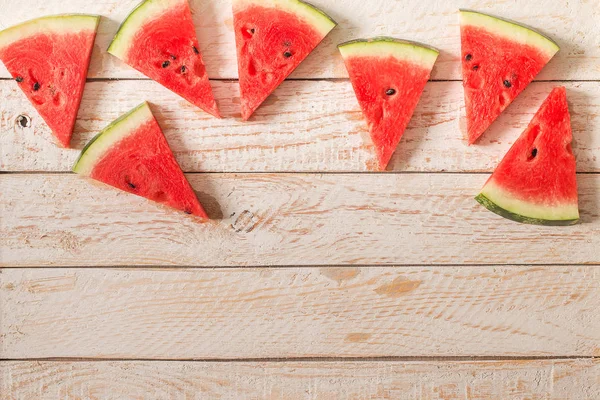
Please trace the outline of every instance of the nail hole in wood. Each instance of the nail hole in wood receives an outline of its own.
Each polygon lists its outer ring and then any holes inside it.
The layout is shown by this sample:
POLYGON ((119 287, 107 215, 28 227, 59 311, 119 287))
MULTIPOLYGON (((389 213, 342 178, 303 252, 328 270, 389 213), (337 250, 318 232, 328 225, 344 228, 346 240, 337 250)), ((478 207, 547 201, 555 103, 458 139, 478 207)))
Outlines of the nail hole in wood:
POLYGON ((22 114, 16 118, 16 123, 22 128, 26 128, 31 126, 31 120, 29 116, 22 114))

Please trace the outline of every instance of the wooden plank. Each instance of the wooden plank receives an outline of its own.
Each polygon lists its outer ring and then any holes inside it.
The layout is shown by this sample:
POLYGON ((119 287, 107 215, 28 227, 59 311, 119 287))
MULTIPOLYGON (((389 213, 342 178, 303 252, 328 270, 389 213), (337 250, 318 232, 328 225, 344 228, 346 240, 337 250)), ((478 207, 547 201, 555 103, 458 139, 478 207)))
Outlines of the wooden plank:
MULTIPOLYGON (((451 0, 442 2, 417 0, 396 1, 374 0, 366 2, 361 0, 313 0, 313 3, 331 15, 340 24, 292 76, 296 78, 336 78, 348 76, 335 46, 341 42, 360 37, 387 35, 424 42, 441 50, 441 54, 433 75, 434 79, 460 79, 459 53, 460 47, 458 16, 458 8, 471 8, 514 19, 542 30, 558 42, 562 50, 541 74, 539 79, 566 80, 600 79, 600 31, 597 25, 600 13, 597 0, 565 2, 544 0, 534 3, 527 0, 504 0, 491 2, 484 0, 451 0)), ((55 13, 76 12, 103 14, 90 70, 90 78, 138 78, 142 76, 125 65, 105 51, 120 23, 140 0, 105 0, 93 2, 86 0, 27 0, 27 6, 12 0, 0 0, 0 29, 31 18, 55 13)), ((191 0, 198 35, 209 75, 213 78, 237 78, 237 67, 232 26, 231 4, 229 0, 191 0)), ((0 77, 8 77, 6 71, 2 68, 0 77)))
POLYGON ((468 356, 600 356, 600 266, 479 267, 309 267, 208 270, 196 269, 113 270, 105 269, 5 269, 0 277, 0 337, 0 358, 45 358, 54 357, 178 359, 226 359, 299 357, 468 356))
MULTIPOLYGON (((144 99, 149 100, 184 171, 240 172, 263 171, 366 171, 375 167, 376 163, 365 124, 349 82, 305 81, 287 81, 257 113, 252 122, 245 123, 240 120, 237 84, 230 82, 215 82, 216 95, 221 99, 221 110, 227 119, 217 120, 200 111, 160 86, 148 81, 88 82, 76 128, 72 151, 59 148, 52 142, 50 131, 12 81, 0 82, 0 97, 4 99, 0 107, 0 169, 7 171, 69 171, 82 148, 99 130, 144 99), (18 123, 21 115, 29 116, 31 126, 24 128, 18 123)), ((467 146, 461 135, 461 116, 464 112, 462 85, 458 82, 432 82, 426 87, 424 95, 389 167, 392 171, 492 171, 505 153, 526 126, 556 82, 534 83, 484 136, 479 145, 467 146)), ((575 141, 574 146, 580 172, 600 172, 600 83, 596 82, 567 83, 575 141)))
POLYGON ((0 266, 160 265, 231 266, 365 264, 557 264, 600 263, 600 175, 588 174, 578 176, 582 223, 568 227, 548 227, 519 224, 497 216, 476 203, 473 197, 487 180, 486 174, 222 174, 193 174, 188 177, 213 220, 202 223, 182 213, 163 209, 142 198, 98 184, 93 185, 72 174, 2 174, 0 178, 0 211, 2 227, 0 238, 0 266))
POLYGON ((293 400, 334 399, 346 400, 391 399, 406 400, 429 399, 460 400, 508 399, 561 400, 569 399, 592 400, 600 398, 600 362, 596 360, 546 360, 542 361, 422 362, 251 362, 237 363, 169 362, 6 362, 0 363, 0 400, 33 398, 42 399, 72 398, 167 399, 286 399, 293 400))

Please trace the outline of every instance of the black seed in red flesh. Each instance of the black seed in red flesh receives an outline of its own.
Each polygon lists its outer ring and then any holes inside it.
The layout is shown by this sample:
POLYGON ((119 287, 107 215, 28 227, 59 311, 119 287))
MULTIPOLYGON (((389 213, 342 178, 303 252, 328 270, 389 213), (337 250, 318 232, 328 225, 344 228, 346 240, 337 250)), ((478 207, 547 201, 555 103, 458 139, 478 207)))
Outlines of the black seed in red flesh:
POLYGON ((466 62, 467 61, 471 61, 473 56, 471 54, 467 54, 465 57, 466 62))
POLYGON ((178 58, 174 55, 170 55, 171 59, 175 60, 178 58))
POLYGON ((255 30, 256 29, 252 28, 245 27, 241 29, 242 36, 246 39, 251 39, 253 36, 255 32, 255 30))
POLYGON ((162 68, 166 68, 170 65, 170 61, 164 61, 162 64, 162 68))
POLYGON ((136 187, 136 185, 132 183, 129 179, 130 178, 126 178, 126 182, 128 186, 132 189, 135 189, 136 187))
POLYGON ((187 208, 184 212, 187 214, 191 214, 193 213, 189 210, 187 208))
POLYGON ((23 78, 22 76, 18 76, 15 78, 16 82, 20 83, 23 82, 23 78))
POLYGON ((38 91, 40 89, 41 85, 40 86, 39 82, 35 82, 33 86, 33 91, 38 91))
POLYGON ((534 147, 528 155, 527 157, 527 161, 533 161, 537 155, 538 151, 537 148, 534 147))
POLYGON ((292 56, 292 53, 288 51, 285 51, 283 54, 285 58, 288 58, 292 56))
POLYGON ((386 95, 391 96, 395 94, 396 92, 396 90, 392 88, 390 88, 386 90, 386 95))
POLYGON ((184 65, 182 65, 180 69, 181 73, 184 74, 186 73, 187 69, 188 68, 184 65))
POLYGON ((510 81, 508 80, 504 80, 504 82, 503 83, 506 88, 510 88, 512 85, 510 81))
POLYGON ((200 53, 198 49, 194 46, 192 46, 193 50, 195 54, 199 54, 200 53))
POLYGON ((479 69, 479 65, 475 65, 472 67, 473 71, 477 71, 479 69))

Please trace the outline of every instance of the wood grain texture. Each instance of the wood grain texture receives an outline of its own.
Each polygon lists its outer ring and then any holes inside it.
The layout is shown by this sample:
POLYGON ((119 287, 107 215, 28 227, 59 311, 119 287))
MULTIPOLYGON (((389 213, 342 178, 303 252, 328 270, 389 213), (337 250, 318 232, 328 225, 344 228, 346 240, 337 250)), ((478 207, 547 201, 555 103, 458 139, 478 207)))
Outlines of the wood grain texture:
POLYGON ((203 399, 212 398, 239 400, 249 399, 324 400, 364 400, 383 399, 406 400, 438 399, 449 400, 529 399, 534 400, 594 400, 600 398, 600 364, 598 360, 549 360, 545 361, 494 361, 472 362, 307 362, 267 363, 253 362, 237 363, 167 362, 0 362, 0 399, 60 399, 203 399))
MULTIPOLYGON (((283 84, 256 113, 251 122, 240 122, 238 84, 231 82, 214 82, 215 91, 226 119, 218 120, 209 116, 156 83, 148 81, 91 82, 87 85, 73 140, 74 150, 61 149, 54 144, 49 129, 12 81, 0 81, 0 164, 0 169, 7 171, 69 171, 83 146, 99 131, 119 116, 145 99, 152 102, 154 111, 183 169, 190 172, 204 171, 221 172, 327 171, 358 172, 373 169, 377 164, 366 126, 349 82, 307 81, 289 81, 283 84), (21 126, 19 118, 24 115, 29 118, 28 127, 21 126)), ((483 137, 477 145, 467 146, 462 137, 463 94, 461 82, 431 82, 427 86, 413 118, 389 166, 388 170, 429 172, 442 171, 462 172, 492 171, 508 149, 525 128, 556 82, 533 83, 483 137)), ((600 82, 567 83, 578 171, 600 173, 600 82)))
MULTIPOLYGON (((559 44, 561 51, 540 75, 539 79, 564 80, 600 79, 600 32, 596 26, 600 16, 600 8, 598 0, 560 2, 552 0, 543 0, 533 3, 527 0, 502 0, 498 1, 474 0, 431 1, 413 0, 397 1, 381 0, 312 0, 313 3, 331 15, 340 24, 292 75, 296 78, 337 78, 348 76, 336 47, 339 43, 360 37, 384 35, 420 41, 440 49, 441 53, 432 75, 434 79, 460 79, 460 49, 458 8, 469 8, 514 19, 542 30, 559 44)), ((105 51, 122 21, 139 0, 104 0, 92 2, 88 0, 27 0, 27 7, 13 0, 0 0, 0 29, 34 17, 57 13, 73 12, 94 13, 104 16, 100 28, 93 55, 89 76, 93 78, 138 78, 142 76, 105 51)), ((199 39, 210 78, 237 78, 237 67, 230 0, 190 0, 199 39)), ((0 77, 8 77, 7 72, 2 68, 0 77)))
POLYGON ((164 209, 142 198, 69 174, 2 174, 0 178, 0 209, 2 229, 0 236, 0 266, 166 265, 221 266, 372 264, 556 264, 600 263, 600 174, 578 175, 581 217, 581 224, 563 228, 525 225, 506 220, 486 210, 473 199, 488 178, 486 174, 195 174, 187 176, 213 220, 203 223, 178 212, 164 209))
POLYGON ((5 269, 0 277, 0 338, 0 358, 42 358, 55 357, 175 359, 241 359, 245 358, 435 356, 600 356, 600 266, 477 267, 362 267, 222 269, 209 270, 197 269, 5 269))

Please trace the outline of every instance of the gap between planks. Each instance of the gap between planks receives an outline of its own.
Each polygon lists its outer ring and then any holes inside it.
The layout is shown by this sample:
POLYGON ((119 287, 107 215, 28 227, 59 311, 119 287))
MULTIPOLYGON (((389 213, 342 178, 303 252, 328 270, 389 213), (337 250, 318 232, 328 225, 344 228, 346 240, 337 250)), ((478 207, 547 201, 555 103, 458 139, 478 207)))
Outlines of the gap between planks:
MULTIPOLYGON (((532 82, 545 83, 559 83, 563 82, 568 83, 591 82, 600 82, 600 80, 596 79, 536 79, 532 82)), ((295 81, 300 82, 304 81, 319 82, 346 82, 350 80, 347 78, 295 78, 286 78, 285 81, 295 81)), ((120 78, 87 78, 85 83, 92 82, 103 82, 126 81, 152 81, 152 79, 146 78, 120 78)), ((238 82, 239 80, 234 77, 225 77, 223 78, 211 78, 210 81, 221 82, 238 82)), ((431 79, 427 82, 462 82, 462 79, 431 79)), ((4 77, 0 77, 0 81, 12 81, 14 78, 4 77)))
MULTIPOLYGON (((137 265, 133 264, 132 265, 92 266, 80 265, 82 266, 68 266, 44 265, 23 267, 15 266, 4 266, 0 267, 0 274, 5 270, 21 270, 25 269, 38 270, 63 268, 76 269, 84 269, 88 271, 97 270, 123 270, 146 271, 177 270, 197 270, 210 271, 250 270, 267 269, 271 271, 276 270, 295 269, 299 267, 297 264, 268 266, 270 265, 214 265, 210 266, 194 265, 176 265, 150 266, 146 264, 137 265)), ((311 269, 334 268, 364 268, 368 269, 373 268, 403 269, 410 268, 435 268, 439 267, 448 268, 464 267, 475 268, 487 268, 491 267, 504 268, 508 266, 513 267, 529 267, 534 268, 539 267, 539 265, 528 263, 512 263, 508 264, 490 263, 432 264, 400 264, 390 263, 388 264, 358 265, 350 264, 324 264, 302 265, 301 268, 311 269)), ((600 267, 600 263, 581 263, 577 264, 569 263, 544 263, 543 266, 556 267, 585 266, 590 267, 600 267)))
POLYGON ((67 363, 78 362, 185 362, 210 363, 253 363, 258 362, 262 363, 325 362, 337 363, 342 362, 436 362, 465 362, 510 361, 551 361, 574 360, 595 360, 600 358, 596 356, 575 356, 433 356, 413 356, 365 357, 286 357, 264 358, 146 358, 113 358, 91 357, 57 357, 35 358, 0 358, 0 363, 5 362, 63 362, 67 363))
MULTIPOLYGON (((483 171, 357 171, 353 172, 343 171, 325 171, 321 172, 305 171, 247 171, 225 172, 198 171, 192 172, 184 172, 185 175, 229 175, 233 174, 238 175, 271 175, 275 174, 286 175, 491 175, 493 172, 483 171)), ((13 175, 69 175, 74 173, 70 171, 0 171, 0 174, 13 175)), ((600 172, 590 171, 576 172, 577 175, 598 175, 600 172)))

